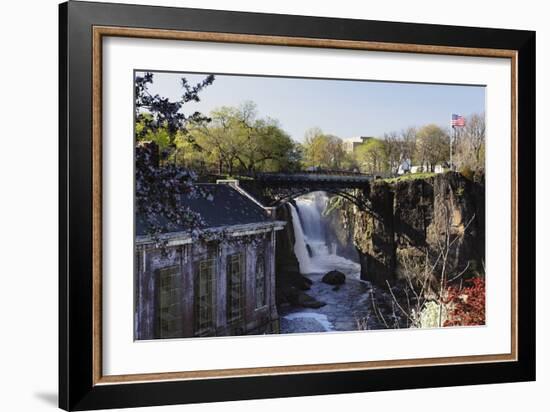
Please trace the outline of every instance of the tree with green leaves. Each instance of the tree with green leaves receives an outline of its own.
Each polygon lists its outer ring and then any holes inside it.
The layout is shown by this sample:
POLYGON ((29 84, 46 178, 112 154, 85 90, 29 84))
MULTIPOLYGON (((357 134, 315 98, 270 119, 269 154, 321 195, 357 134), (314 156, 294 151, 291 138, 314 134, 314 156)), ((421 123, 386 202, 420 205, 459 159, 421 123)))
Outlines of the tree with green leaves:
POLYGON ((423 170, 433 172, 435 169, 436 164, 447 161, 449 157, 450 150, 449 145, 449 135, 444 129, 434 124, 429 124, 419 129, 416 138, 416 161, 422 165, 423 170))
POLYGON ((204 123, 196 125, 190 129, 190 134, 196 143, 198 148, 204 155, 204 160, 215 167, 217 173, 222 174, 226 171, 229 175, 233 175, 233 169, 236 164, 237 155, 240 149, 238 133, 240 133, 241 126, 238 120, 238 110, 231 107, 222 107, 212 111, 210 114, 211 121, 207 124, 204 123))
POLYGON ((257 107, 254 102, 245 102, 239 109, 237 113, 237 121, 240 126, 240 129, 237 134, 240 148, 236 156, 238 162, 242 170, 249 174, 254 175, 257 171, 262 170, 267 161, 274 163, 285 163, 287 156, 293 149, 293 143, 289 136, 282 129, 276 120, 269 118, 258 118, 257 107))
POLYGON ((307 167, 313 167, 323 169, 329 169, 338 170, 342 168, 342 164, 345 158, 345 152, 343 148, 342 140, 336 136, 324 133, 320 128, 313 128, 306 131, 303 147, 304 153, 304 165, 307 167))
POLYGON ((204 123, 190 129, 190 134, 196 143, 209 158, 206 160, 217 165, 217 173, 222 174, 226 171, 230 176, 236 171, 254 176, 258 171, 275 171, 291 169, 295 169, 299 159, 299 152, 296 145, 280 126, 276 120, 268 118, 262 118, 258 116, 256 105, 252 102, 246 102, 239 107, 222 107, 210 112, 211 123, 204 123))
POLYGON ((361 171, 366 173, 373 174, 385 172, 388 170, 388 157, 385 144, 383 140, 375 138, 370 138, 357 147, 355 151, 355 155, 361 171))

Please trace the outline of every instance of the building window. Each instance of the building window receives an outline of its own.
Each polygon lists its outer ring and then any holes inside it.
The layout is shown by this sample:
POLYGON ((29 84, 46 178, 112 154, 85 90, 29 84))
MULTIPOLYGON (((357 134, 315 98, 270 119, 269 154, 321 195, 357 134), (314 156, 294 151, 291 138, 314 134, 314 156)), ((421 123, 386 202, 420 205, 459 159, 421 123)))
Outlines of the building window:
POLYGON ((206 259, 199 262, 195 282, 195 293, 194 297, 195 307, 195 335, 206 335, 211 333, 214 326, 215 300, 215 283, 216 259, 206 259))
POLYGON ((243 283, 245 270, 244 259, 243 253, 235 253, 227 256, 227 319, 228 323, 232 323, 241 320, 243 316, 244 304, 244 287, 243 283))
POLYGON ((158 270, 158 338, 173 338, 182 336, 183 320, 181 304, 182 290, 181 279, 179 275, 179 266, 172 266, 158 270))
POLYGON ((255 279, 256 301, 256 308, 260 308, 266 305, 266 290, 265 267, 265 258, 263 253, 259 252, 257 257, 256 264, 255 279))

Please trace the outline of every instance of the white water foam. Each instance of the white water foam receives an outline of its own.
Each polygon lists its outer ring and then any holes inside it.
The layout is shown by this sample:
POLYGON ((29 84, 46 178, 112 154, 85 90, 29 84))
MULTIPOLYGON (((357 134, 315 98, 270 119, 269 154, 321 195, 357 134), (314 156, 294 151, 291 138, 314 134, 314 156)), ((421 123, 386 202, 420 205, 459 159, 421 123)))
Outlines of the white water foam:
POLYGON ((360 268, 359 264, 334 253, 334 249, 333 245, 328 245, 326 239, 325 223, 321 212, 325 208, 328 198, 325 192, 315 192, 314 193, 297 198, 295 202, 296 206, 289 204, 291 211, 292 220, 295 238, 294 251, 299 263, 301 274, 321 273, 325 273, 332 270, 338 270, 348 275, 358 275, 360 268))
POLYGON ((309 319, 313 319, 319 323, 323 327, 324 331, 334 331, 334 326, 328 319, 326 315, 324 314, 309 312, 295 312, 284 316, 285 319, 290 320, 305 319, 303 318, 309 319))

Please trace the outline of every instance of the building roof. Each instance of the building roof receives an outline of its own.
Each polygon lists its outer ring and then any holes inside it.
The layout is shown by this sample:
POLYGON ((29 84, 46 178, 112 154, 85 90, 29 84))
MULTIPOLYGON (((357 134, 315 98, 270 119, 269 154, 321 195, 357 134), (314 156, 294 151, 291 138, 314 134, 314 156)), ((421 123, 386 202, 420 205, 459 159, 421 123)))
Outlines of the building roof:
MULTIPOLYGON (((256 203, 227 184, 200 184, 201 188, 208 194, 205 196, 199 194, 193 197, 185 196, 180 197, 182 204, 195 212, 199 213, 205 224, 204 229, 217 228, 226 226, 243 225, 254 223, 271 223, 273 222, 267 215, 264 209, 256 204, 256 203)), ((142 219, 138 216, 136 220, 136 236, 147 235, 147 229, 142 219)), ((183 232, 186 228, 173 228, 169 232, 183 232)))
POLYGON ((344 137, 343 142, 356 143, 361 143, 366 142, 364 141, 374 138, 371 136, 355 136, 353 137, 345 138, 344 137))

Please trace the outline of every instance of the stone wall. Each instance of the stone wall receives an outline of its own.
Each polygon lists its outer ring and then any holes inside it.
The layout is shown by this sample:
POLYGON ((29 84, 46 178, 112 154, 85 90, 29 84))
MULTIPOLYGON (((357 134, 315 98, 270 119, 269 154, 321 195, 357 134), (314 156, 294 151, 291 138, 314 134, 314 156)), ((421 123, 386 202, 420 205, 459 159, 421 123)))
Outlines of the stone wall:
POLYGON ((164 251, 150 245, 136 246, 135 325, 135 339, 158 339, 157 279, 160 268, 177 267, 182 292, 181 307, 183 317, 181 337, 191 337, 195 335, 194 324, 194 284, 199 261, 209 258, 216 258, 215 298, 214 329, 210 335, 221 336, 277 332, 278 324, 278 315, 275 303, 275 232, 272 230, 263 234, 257 234, 254 242, 247 243, 231 242, 204 242, 198 241, 180 246, 168 247, 164 251), (227 282, 226 263, 228 254, 240 252, 245 255, 244 294, 245 300, 243 318, 238 322, 228 324, 226 314, 226 302, 227 282), (255 288, 256 264, 257 254, 260 249, 264 250, 265 261, 266 305, 260 308, 256 307, 255 288))

